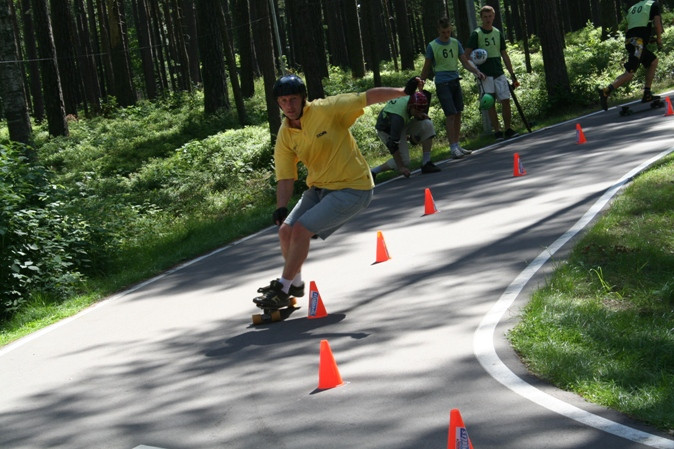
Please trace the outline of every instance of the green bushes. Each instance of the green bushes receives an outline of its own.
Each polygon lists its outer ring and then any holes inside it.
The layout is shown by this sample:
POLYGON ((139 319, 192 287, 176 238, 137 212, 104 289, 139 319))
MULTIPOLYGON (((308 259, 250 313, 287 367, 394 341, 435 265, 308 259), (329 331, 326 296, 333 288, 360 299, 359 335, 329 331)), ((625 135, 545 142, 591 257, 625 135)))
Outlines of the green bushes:
POLYGON ((93 232, 88 222, 79 215, 65 213, 67 197, 64 190, 50 182, 48 173, 43 167, 33 164, 23 156, 19 147, 0 145, 0 231, 0 319, 22 308, 32 295, 41 295, 45 297, 62 299, 73 294, 82 281, 83 271, 90 266, 90 254, 97 251, 94 246, 93 232))

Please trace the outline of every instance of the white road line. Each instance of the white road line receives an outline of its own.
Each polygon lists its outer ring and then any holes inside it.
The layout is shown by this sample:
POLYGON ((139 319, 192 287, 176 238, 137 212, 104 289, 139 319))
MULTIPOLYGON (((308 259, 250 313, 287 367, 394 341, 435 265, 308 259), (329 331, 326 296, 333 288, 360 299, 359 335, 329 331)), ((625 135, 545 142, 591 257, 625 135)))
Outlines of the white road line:
POLYGON ((566 243, 589 224, 615 194, 636 175, 658 160, 673 152, 674 148, 670 148, 647 161, 631 171, 605 192, 583 216, 574 225, 534 259, 506 289, 499 299, 483 318, 474 335, 474 353, 483 367, 492 377, 517 394, 543 407, 584 424, 620 437, 655 448, 664 449, 674 449, 674 440, 667 439, 620 424, 576 407, 539 390, 516 375, 498 357, 493 343, 495 330, 499 322, 528 282, 541 267, 566 243))
POLYGON ((0 357, 30 342, 95 310, 110 304, 144 287, 154 283, 166 277, 171 274, 228 249, 239 244, 255 237, 267 231, 269 227, 219 248, 197 258, 188 261, 119 293, 110 297, 100 301, 78 313, 39 330, 8 344, 0 349, 0 357))

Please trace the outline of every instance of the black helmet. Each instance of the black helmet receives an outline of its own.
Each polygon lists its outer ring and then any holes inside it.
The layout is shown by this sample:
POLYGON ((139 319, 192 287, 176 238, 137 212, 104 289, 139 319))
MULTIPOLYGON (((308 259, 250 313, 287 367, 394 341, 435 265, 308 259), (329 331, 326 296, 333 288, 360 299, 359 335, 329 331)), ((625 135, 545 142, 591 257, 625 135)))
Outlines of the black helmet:
POLYGON ((296 75, 292 74, 290 75, 285 75, 278 79, 275 83, 273 87, 273 92, 274 98, 278 98, 280 96, 296 94, 300 94, 304 97, 306 97, 306 87, 304 83, 301 78, 296 75))

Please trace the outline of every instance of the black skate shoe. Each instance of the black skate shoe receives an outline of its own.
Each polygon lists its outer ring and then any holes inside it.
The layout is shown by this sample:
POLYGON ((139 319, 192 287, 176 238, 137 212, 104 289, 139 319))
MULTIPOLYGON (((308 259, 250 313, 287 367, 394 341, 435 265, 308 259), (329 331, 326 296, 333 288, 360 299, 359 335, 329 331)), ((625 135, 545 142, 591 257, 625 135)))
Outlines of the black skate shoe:
POLYGON ((647 103, 657 101, 661 99, 662 98, 658 95, 654 95, 649 92, 650 93, 644 93, 644 94, 641 100, 642 103, 647 103))
POLYGON ((605 91, 605 90, 601 88, 597 88, 597 90, 599 97, 600 103, 603 110, 606 111, 608 110, 608 96, 605 91))
POLYGON ((268 309, 277 309, 291 305, 290 304, 290 296, 282 290, 283 286, 279 280, 273 280, 268 288, 267 292, 260 296, 253 299, 253 302, 260 307, 268 309))
MULTIPOLYGON (((304 295, 304 291, 305 285, 303 282, 303 284, 299 286, 291 285, 289 290, 288 295, 294 297, 303 297, 304 295)), ((269 285, 264 287, 258 288, 257 292, 260 293, 265 294, 271 290, 271 284, 269 285)))

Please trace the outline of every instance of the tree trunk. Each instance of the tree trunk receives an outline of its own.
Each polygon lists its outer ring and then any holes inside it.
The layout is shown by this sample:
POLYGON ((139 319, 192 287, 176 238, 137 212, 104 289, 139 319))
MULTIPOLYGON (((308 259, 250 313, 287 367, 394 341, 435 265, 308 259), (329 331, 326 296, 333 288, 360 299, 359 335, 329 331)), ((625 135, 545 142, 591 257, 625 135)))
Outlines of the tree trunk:
POLYGON ((153 48, 150 30, 146 0, 133 0, 134 12, 136 24, 136 32, 140 49, 139 49, 146 93, 148 98, 152 100, 157 97, 157 91, 154 73, 153 60, 153 48))
POLYGON ((322 80, 327 73, 327 69, 325 65, 325 52, 320 13, 320 9, 312 8, 312 0, 286 0, 286 10, 291 13, 289 18, 291 25, 289 30, 294 31, 291 39, 295 44, 298 60, 302 67, 304 73, 309 99, 321 98, 325 96, 322 80))
MULTIPOLYGON (((473 29, 470 25, 473 22, 469 19, 469 15, 475 15, 475 10, 468 10, 465 0, 454 0, 454 5, 455 17, 453 18, 455 33, 460 42, 465 45, 467 42, 473 29)), ((436 26, 436 31, 435 36, 437 36, 437 23, 436 26)))
POLYGON ((33 16, 31 11, 30 0, 22 0, 21 6, 23 18, 23 41, 25 46, 28 59, 28 67, 31 97, 32 95, 33 117, 38 123, 43 121, 45 116, 44 101, 42 93, 35 33, 33 23, 33 16))
POLYGON ((34 17, 40 62, 43 92, 49 132, 51 136, 69 136, 69 131, 65 116, 65 112, 54 43, 51 24, 46 0, 32 0, 31 4, 33 9, 34 17))
POLYGON ((204 86, 204 106, 206 114, 211 114, 222 108, 229 108, 229 104, 226 99, 226 79, 221 31, 218 25, 218 16, 214 13, 219 7, 219 0, 197 0, 197 20, 199 33, 198 37, 202 69, 202 75, 204 86))
POLYGON ((182 5, 184 25, 184 31, 188 55, 189 55, 189 70, 192 83, 196 84, 201 82, 201 75, 199 66, 197 32, 195 5, 194 0, 183 0, 182 5))
POLYGON ((408 19, 407 5, 406 0, 394 0, 396 25, 401 58, 401 68, 404 70, 414 70, 414 66, 415 52, 412 44, 413 42, 410 30, 410 23, 408 19))
POLYGON ((229 35, 229 31, 230 27, 226 20, 225 12, 220 4, 218 10, 214 12, 217 13, 219 18, 226 63, 229 71, 230 79, 239 121, 241 125, 245 125, 248 121, 243 97, 239 83, 239 79, 237 75, 235 56, 231 43, 231 39, 229 35))
POLYGON ((264 81, 268 120, 272 143, 274 143, 281 123, 281 120, 278 105, 273 95, 273 86, 276 80, 276 77, 273 51, 270 51, 269 44, 273 40, 270 19, 270 13, 268 5, 268 0, 251 0, 254 4, 252 19, 252 28, 258 63, 261 68, 264 81))
POLYGON ((114 93, 119 104, 124 107, 132 105, 136 103, 136 97, 131 78, 131 72, 127 59, 128 50, 124 43, 124 37, 121 19, 119 0, 107 0, 108 28, 110 44, 112 68, 114 73, 114 93))
POLYGON ((566 104, 569 100, 569 95, 570 85, 563 51, 564 47, 564 36, 558 24, 555 19, 557 16, 557 7, 556 2, 550 2, 544 7, 537 7, 536 10, 544 64, 546 83, 546 87, 551 104, 566 104))
POLYGON ((600 0, 600 7, 601 11, 600 16, 600 24, 602 28, 602 40, 606 40, 617 31, 618 26, 618 22, 617 18, 619 14, 618 13, 615 0, 600 0))
MULTIPOLYGON (((424 44, 428 44, 438 36, 438 21, 441 17, 446 16, 446 11, 444 10, 444 6, 441 1, 435 0, 422 0, 422 16, 423 24, 424 44)), ((425 45, 424 46, 424 54, 425 52, 425 45)))
POLYGON ((349 65, 353 78, 360 78, 364 77, 365 73, 364 59, 362 45, 362 41, 360 29, 360 24, 356 0, 345 0, 345 10, 346 42, 348 47, 349 65))
POLYGON ((75 0, 74 5, 74 10, 78 36, 78 64, 82 73, 81 75, 83 83, 83 95, 93 114, 99 114, 101 110, 101 93, 97 73, 96 62, 94 56, 94 52, 91 45, 91 38, 87 21, 85 7, 83 0, 75 0))
POLYGON ((336 3, 333 1, 321 0, 325 21, 327 25, 327 38, 329 61, 331 65, 343 68, 348 67, 349 63, 346 39, 344 35, 344 29, 343 25, 344 20, 343 13, 343 3, 340 1, 336 3))
POLYGON ((380 69, 379 65, 381 58, 379 54, 379 45, 377 40, 374 35, 378 28, 376 18, 381 14, 381 5, 379 1, 373 1, 369 2, 365 2, 361 5, 364 25, 363 30, 363 40, 366 46, 365 49, 367 67, 373 72, 373 78, 374 86, 378 87, 382 85, 380 69))
POLYGON ((249 98, 254 95, 254 80, 260 75, 254 70, 255 64, 253 63, 254 55, 253 44, 250 29, 250 13, 248 0, 234 0, 232 4, 233 6, 234 20, 238 25, 235 29, 237 34, 238 42, 238 51, 240 64, 241 80, 241 87, 244 97, 249 98))
POLYGON ((78 107, 81 97, 81 88, 82 84, 75 51, 78 46, 74 29, 74 21, 72 17, 70 0, 61 0, 50 2, 55 46, 58 57, 58 62, 59 74, 62 85, 65 110, 66 114, 77 116, 78 112, 78 107))
POLYGON ((18 56, 18 44, 15 36, 10 5, 6 3, 0 3, 0 58, 3 62, 0 66, 0 95, 2 99, 10 140, 23 143, 30 146, 32 142, 32 132, 23 80, 23 75, 18 56))

